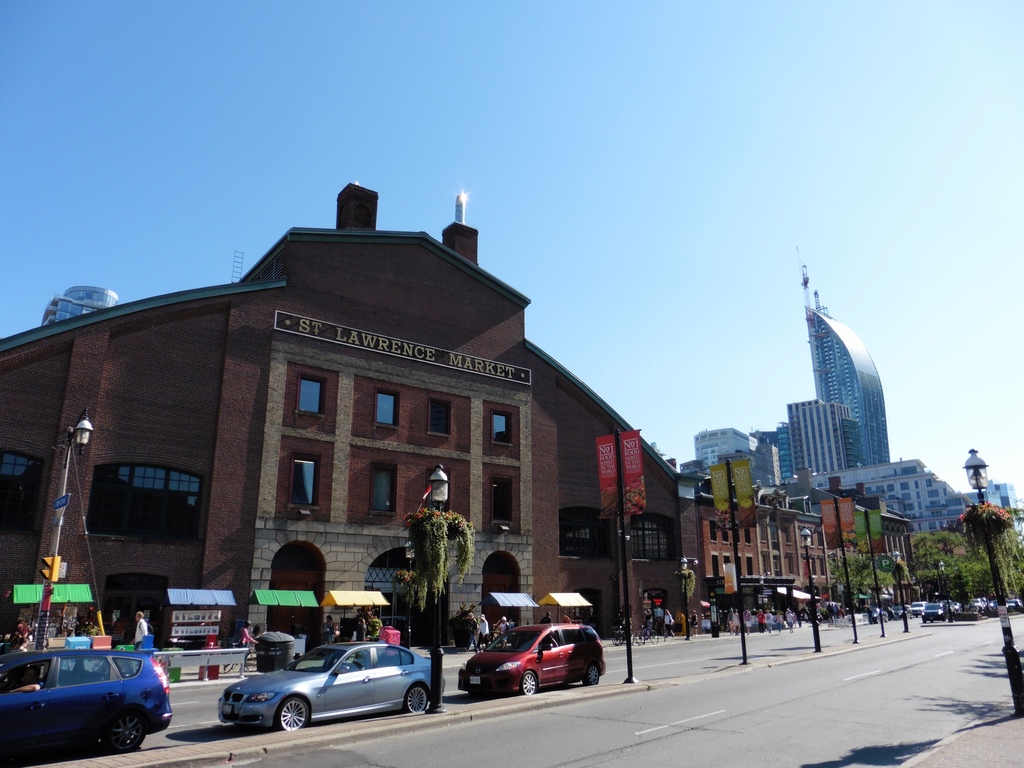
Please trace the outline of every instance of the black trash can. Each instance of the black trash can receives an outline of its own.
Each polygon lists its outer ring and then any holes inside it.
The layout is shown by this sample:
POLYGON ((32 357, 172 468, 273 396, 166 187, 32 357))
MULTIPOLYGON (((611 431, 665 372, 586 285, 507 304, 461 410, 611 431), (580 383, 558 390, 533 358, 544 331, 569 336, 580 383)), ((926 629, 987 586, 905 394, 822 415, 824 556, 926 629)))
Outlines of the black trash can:
POLYGON ((278 632, 265 632, 256 639, 256 668, 258 672, 271 672, 284 669, 291 660, 294 652, 294 638, 290 635, 278 632))

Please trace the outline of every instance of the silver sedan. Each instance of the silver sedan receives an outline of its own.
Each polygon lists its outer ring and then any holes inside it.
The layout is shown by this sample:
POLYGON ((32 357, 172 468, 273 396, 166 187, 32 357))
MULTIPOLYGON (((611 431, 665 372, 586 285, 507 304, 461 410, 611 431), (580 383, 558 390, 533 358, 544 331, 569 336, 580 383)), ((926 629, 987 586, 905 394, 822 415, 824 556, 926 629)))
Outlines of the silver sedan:
POLYGON ((300 729, 310 722, 340 717, 395 710, 413 713, 424 713, 429 703, 430 661, 403 647, 381 643, 340 643, 320 646, 293 661, 283 670, 245 679, 226 687, 219 701, 219 718, 222 722, 240 725, 272 727, 288 731, 300 729))

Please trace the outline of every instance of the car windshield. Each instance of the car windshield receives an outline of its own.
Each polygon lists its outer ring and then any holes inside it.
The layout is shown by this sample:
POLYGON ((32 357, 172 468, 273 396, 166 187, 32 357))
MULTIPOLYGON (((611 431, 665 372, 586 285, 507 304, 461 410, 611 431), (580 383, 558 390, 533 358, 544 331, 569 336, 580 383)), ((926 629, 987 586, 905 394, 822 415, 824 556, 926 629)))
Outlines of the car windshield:
POLYGON ((925 610, 941 610, 942 606, 938 603, 929 603, 925 605, 925 610))
POLYGON ((521 652, 529 650, 540 634, 538 631, 527 631, 513 630, 502 635, 490 643, 486 648, 486 651, 511 653, 516 652, 521 652))
POLYGON ((322 673, 330 671, 342 656, 342 651, 325 647, 320 647, 309 652, 288 664, 284 669, 296 671, 315 673, 322 673))

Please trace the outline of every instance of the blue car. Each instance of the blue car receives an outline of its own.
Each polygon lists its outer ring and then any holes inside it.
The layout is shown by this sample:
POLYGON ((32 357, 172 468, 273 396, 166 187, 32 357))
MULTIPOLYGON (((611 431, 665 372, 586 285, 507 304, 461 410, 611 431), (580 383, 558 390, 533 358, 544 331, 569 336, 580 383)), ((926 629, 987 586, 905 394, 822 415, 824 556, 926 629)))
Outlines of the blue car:
POLYGON ((132 651, 54 649, 46 651, 17 652, 0 657, 0 756, 44 748, 74 745, 100 744, 111 753, 123 753, 138 749, 147 734, 167 729, 172 719, 167 676, 151 655, 132 651))

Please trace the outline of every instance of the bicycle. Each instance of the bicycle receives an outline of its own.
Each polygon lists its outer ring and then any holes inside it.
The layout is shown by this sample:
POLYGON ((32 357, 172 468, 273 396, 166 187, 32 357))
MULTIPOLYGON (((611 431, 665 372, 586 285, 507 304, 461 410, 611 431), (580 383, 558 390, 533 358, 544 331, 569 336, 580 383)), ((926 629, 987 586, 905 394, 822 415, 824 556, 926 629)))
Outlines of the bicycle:
POLYGON ((625 630, 623 626, 617 626, 612 637, 612 642, 614 646, 619 646, 625 643, 625 630))

